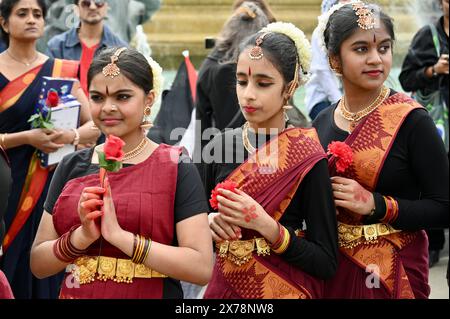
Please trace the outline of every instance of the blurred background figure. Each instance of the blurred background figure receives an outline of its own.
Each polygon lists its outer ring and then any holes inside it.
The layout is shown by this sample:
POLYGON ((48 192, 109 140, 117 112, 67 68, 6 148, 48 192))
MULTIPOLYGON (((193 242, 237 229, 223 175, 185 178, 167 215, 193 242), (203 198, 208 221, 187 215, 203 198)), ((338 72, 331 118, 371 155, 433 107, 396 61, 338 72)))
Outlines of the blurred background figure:
MULTIPOLYGON (((124 41, 129 43, 135 35, 136 27, 150 21, 151 18, 161 6, 162 0, 107 0, 110 10, 108 10, 105 23, 110 27, 112 31, 124 41)), ((43 39, 38 44, 38 48, 41 52, 45 52, 47 42, 54 36, 64 32, 77 25, 78 21, 73 9, 73 0, 46 0, 47 4, 49 8, 47 16, 47 25, 45 29, 45 33, 43 39)))
MULTIPOLYGON (((449 0, 434 0, 439 3, 443 14, 438 20, 421 28, 414 37, 403 63, 399 79, 402 86, 405 91, 412 92, 415 99, 428 109, 430 115, 433 119, 440 134, 445 144, 448 153, 449 147, 449 123, 448 114, 449 92, 449 0)), ((445 244, 444 229, 429 229, 427 232, 429 239, 429 262, 430 268, 439 261, 439 255, 445 244)))

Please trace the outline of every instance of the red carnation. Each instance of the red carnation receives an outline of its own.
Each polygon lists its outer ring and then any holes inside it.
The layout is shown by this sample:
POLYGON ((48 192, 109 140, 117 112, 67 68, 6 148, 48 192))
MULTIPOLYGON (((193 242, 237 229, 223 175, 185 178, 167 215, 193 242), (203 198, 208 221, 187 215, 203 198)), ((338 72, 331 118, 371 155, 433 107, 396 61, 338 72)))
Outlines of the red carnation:
POLYGON ((113 135, 109 135, 104 145, 103 152, 104 150, 106 160, 122 161, 124 154, 123 150, 122 149, 125 144, 121 139, 113 135))
POLYGON ((219 194, 218 190, 221 189, 225 189, 230 191, 235 192, 235 190, 238 185, 236 182, 228 180, 225 181, 216 185, 216 187, 212 190, 211 195, 209 202, 212 208, 216 210, 218 209, 218 202, 217 197, 219 194))
POLYGON ((353 160, 353 153, 351 147, 345 143, 344 142, 334 141, 335 142, 331 142, 328 146, 328 150, 327 154, 336 157, 336 171, 341 173, 345 171, 351 164, 353 160))
POLYGON ((47 96, 46 105, 49 107, 54 107, 58 106, 59 102, 59 97, 57 91, 53 89, 50 89, 47 96))

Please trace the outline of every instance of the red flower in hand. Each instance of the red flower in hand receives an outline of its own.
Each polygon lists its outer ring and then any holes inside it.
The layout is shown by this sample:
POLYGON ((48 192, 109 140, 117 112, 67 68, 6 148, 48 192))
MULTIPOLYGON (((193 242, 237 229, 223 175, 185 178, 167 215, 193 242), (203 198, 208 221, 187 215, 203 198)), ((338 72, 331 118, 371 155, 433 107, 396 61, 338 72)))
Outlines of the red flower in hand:
POLYGON ((125 144, 121 139, 113 135, 109 135, 109 136, 106 141, 103 148, 105 155, 106 160, 122 161, 124 154, 123 150, 122 149, 125 144))
POLYGON ((237 183, 227 180, 223 182, 216 185, 216 187, 212 190, 211 195, 209 202, 212 208, 216 210, 218 209, 218 202, 217 197, 219 194, 218 190, 220 189, 224 189, 229 190, 233 192, 235 192, 236 187, 238 186, 237 183))
POLYGON ((54 107, 58 106, 59 102, 59 97, 57 91, 53 89, 50 89, 47 95, 46 105, 49 107, 54 107))
POLYGON ((334 141, 328 145, 328 150, 327 154, 336 157, 336 171, 341 173, 345 171, 351 164, 353 160, 353 153, 351 147, 345 143, 344 142, 334 141))

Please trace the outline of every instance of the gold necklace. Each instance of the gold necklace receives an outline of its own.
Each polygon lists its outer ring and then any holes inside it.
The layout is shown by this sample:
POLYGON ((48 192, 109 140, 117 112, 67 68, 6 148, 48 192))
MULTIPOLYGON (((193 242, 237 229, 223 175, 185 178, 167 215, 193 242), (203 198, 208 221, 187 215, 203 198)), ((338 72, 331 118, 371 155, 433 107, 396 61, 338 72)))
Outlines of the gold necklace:
POLYGON ((147 145, 148 143, 148 139, 145 137, 144 137, 137 147, 130 151, 124 154, 123 161, 123 162, 131 159, 141 154, 147 145))
POLYGON ((28 63, 21 61, 13 56, 9 51, 10 50, 6 50, 6 52, 10 58, 17 62, 21 63, 22 64, 23 64, 28 67, 30 66, 38 59, 39 55, 37 52, 35 58, 33 58, 33 60, 28 63))
POLYGON ((340 113, 344 119, 350 122, 350 130, 352 131, 357 125, 360 120, 368 115, 374 111, 378 106, 382 104, 384 100, 388 97, 390 91, 387 87, 383 86, 380 91, 379 95, 377 97, 370 105, 366 107, 362 110, 357 112, 350 112, 346 105, 345 98, 345 94, 341 101, 340 113))
POLYGON ((252 146, 249 140, 248 135, 249 122, 245 122, 242 133, 242 139, 244 147, 247 151, 250 154, 254 153, 256 149, 252 146))
MULTIPOLYGON (((254 153, 256 149, 251 143, 248 137, 248 131, 250 126, 248 120, 244 125, 242 131, 242 140, 244 147, 247 151, 250 154, 254 153)), ((280 133, 284 131, 287 127, 285 127, 280 133)), ((288 127, 290 127, 289 125, 288 127)))

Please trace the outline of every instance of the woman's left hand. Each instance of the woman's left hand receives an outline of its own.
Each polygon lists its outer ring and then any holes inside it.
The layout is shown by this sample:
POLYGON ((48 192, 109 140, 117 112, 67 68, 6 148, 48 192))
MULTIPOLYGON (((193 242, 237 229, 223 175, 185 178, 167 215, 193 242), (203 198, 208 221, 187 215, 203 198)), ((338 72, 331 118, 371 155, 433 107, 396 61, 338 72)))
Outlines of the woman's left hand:
POLYGON ((265 227, 267 226, 269 218, 272 222, 272 217, 270 217, 260 204, 251 197, 239 189, 235 189, 236 193, 223 189, 219 189, 219 195, 217 196, 218 204, 218 211, 223 215, 222 219, 231 224, 237 225, 244 228, 255 230, 259 232, 265 227))
POLYGON ((105 240, 109 242, 114 245, 113 242, 116 235, 116 237, 123 231, 118 222, 114 204, 112 196, 108 177, 106 177, 104 183, 105 192, 103 198, 103 211, 101 223, 101 233, 105 240))
POLYGON ((367 190, 354 180, 337 176, 331 178, 334 199, 336 207, 341 207, 358 214, 363 215, 369 215, 374 207, 375 209, 375 204, 373 194, 367 190))

